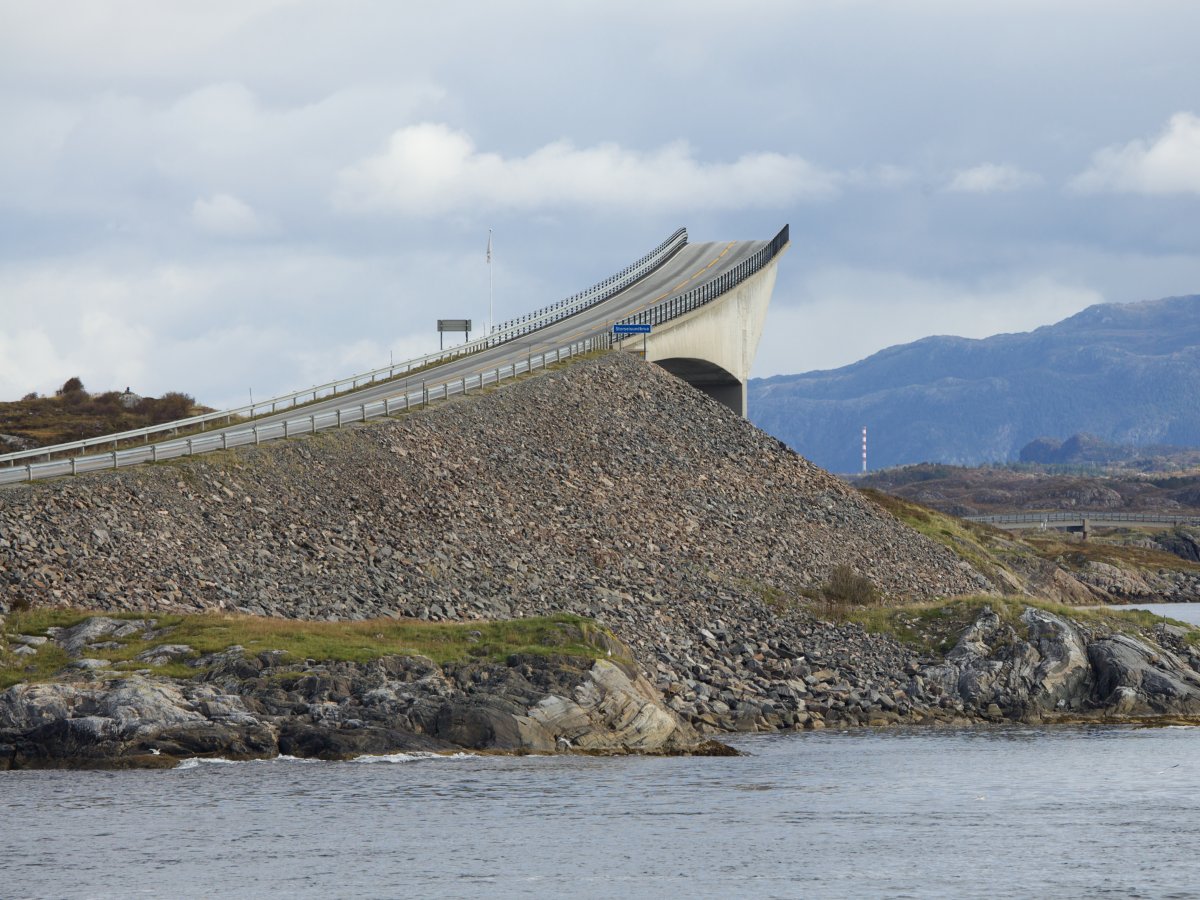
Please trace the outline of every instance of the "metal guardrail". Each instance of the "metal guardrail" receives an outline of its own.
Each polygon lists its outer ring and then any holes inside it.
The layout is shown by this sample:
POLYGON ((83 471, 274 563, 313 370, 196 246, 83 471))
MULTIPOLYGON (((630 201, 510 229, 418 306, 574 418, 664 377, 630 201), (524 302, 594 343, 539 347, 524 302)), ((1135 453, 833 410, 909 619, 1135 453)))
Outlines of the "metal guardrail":
POLYGON ((120 442, 192 429, 215 423, 228 426, 233 420, 270 414, 373 383, 386 380, 512 341, 603 302, 648 275, 666 262, 687 243, 687 229, 681 227, 653 250, 620 272, 586 290, 529 314, 505 323, 488 335, 438 353, 380 368, 245 406, 108 435, 0 455, 0 463, 13 467, 19 460, 43 457, 49 462, 54 454, 78 452, 111 444, 115 452, 120 442))
POLYGON ((405 390, 399 395, 274 422, 215 433, 99 454, 16 466, 0 471, 0 484, 36 480, 186 457, 312 433, 400 413, 499 383, 593 350, 612 348, 612 334, 603 333, 538 354, 519 358, 507 365, 483 369, 467 375, 435 383, 422 382, 417 390, 405 390))
POLYGON ((1200 517, 1194 516, 1159 514, 1113 513, 1094 511, 1082 511, 1080 512, 1060 512, 983 515, 964 517, 969 521, 995 525, 1014 524, 1028 524, 1032 525, 1058 523, 1073 523, 1086 521, 1093 523, 1166 524, 1179 525, 1200 525, 1200 517))
POLYGON ((681 227, 646 256, 602 282, 559 302, 530 314, 507 321, 499 326, 492 334, 481 340, 493 341, 486 346, 493 346, 560 320, 604 301, 643 277, 667 261, 687 243, 687 229, 681 227), (509 335, 502 341, 491 340, 499 334, 509 335))
MULTIPOLYGON (((251 423, 239 428, 136 447, 96 454, 0 468, 0 484, 36 480, 173 459, 308 434, 402 412, 482 388, 597 349, 610 349, 618 340, 608 328, 589 337, 497 367, 490 367, 436 383, 422 381, 419 390, 409 391, 406 384, 397 395, 259 425, 251 423)), ((621 321, 630 324, 659 324, 681 316, 721 296, 766 266, 789 243, 789 228, 785 225, 773 240, 730 271, 679 296, 668 300, 621 321)), ((594 295, 588 291, 541 311, 541 325, 532 316, 518 326, 520 336, 604 301, 670 258, 687 240, 683 228, 639 263, 661 256, 658 262, 638 273, 637 264, 605 282, 609 287, 594 295)), ((238 414, 237 409, 162 425, 158 430, 169 430, 238 414)), ((155 433, 149 428, 90 440, 93 445, 155 433)), ((255 405, 255 409, 299 398, 313 396, 326 385, 255 405)), ((82 446, 88 441, 24 452, 36 456, 82 446)), ((390 370, 404 376, 403 364, 355 377, 355 381, 390 370)), ((497 333, 471 344, 494 346, 512 339, 495 340, 497 333)), ((436 362, 465 354, 437 354, 436 362)))
POLYGON ((706 282, 679 296, 670 298, 652 307, 620 320, 617 324, 626 325, 658 325, 685 314, 716 299, 759 271, 775 258, 789 242, 789 226, 785 225, 770 242, 734 268, 724 273, 716 279, 706 282))

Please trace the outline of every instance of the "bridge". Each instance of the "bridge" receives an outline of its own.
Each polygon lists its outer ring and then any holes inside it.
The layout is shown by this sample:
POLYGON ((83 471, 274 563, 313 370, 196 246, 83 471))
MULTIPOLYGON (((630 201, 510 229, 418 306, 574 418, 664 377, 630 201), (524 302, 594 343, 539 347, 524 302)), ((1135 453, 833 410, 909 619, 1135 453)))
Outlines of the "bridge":
POLYGON ((1072 511, 1068 512, 1038 512, 969 516, 966 520, 992 525, 1006 530, 1055 529, 1079 533, 1085 538, 1097 527, 1182 526, 1200 526, 1200 517, 1186 515, 1123 513, 1096 511, 1072 511))
POLYGON ((771 240, 689 243, 686 229, 681 228, 638 261, 585 291, 500 325, 488 335, 449 349, 248 405, 135 430, 52 446, 0 455, 0 484, 35 480, 172 459, 310 433, 395 414, 507 381, 583 353, 614 349, 639 352, 743 416, 745 412, 745 388, 774 285, 778 258, 790 243, 787 225, 771 240), (650 333, 629 339, 613 333, 616 326, 649 326, 650 333))

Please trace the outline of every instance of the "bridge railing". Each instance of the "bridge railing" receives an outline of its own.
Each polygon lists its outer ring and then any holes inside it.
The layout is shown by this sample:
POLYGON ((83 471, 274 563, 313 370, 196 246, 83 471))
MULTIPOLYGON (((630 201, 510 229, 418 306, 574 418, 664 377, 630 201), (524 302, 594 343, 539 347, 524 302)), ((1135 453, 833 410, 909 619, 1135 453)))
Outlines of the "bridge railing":
POLYGON ((778 234, 769 242, 737 266, 683 294, 669 299, 621 320, 617 324, 626 325, 639 324, 652 326, 677 318, 718 298, 761 270, 775 258, 789 242, 789 226, 785 224, 778 234))
POLYGON ((1172 524, 1200 525, 1200 517, 1183 515, 1140 513, 1117 513, 1097 511, 1081 511, 1079 512, 1060 512, 981 515, 964 517, 969 521, 995 525, 1014 524, 1029 524, 1090 521, 1099 523, 1172 524))
POLYGON ((413 380, 396 395, 306 415, 302 414, 263 424, 248 423, 243 427, 109 452, 14 466, 0 470, 0 484, 37 480, 174 459, 299 436, 397 414, 500 383, 579 355, 612 346, 612 334, 605 333, 569 343, 543 352, 515 358, 508 364, 483 368, 453 379, 422 381, 413 380))
POLYGON ((78 453, 109 445, 116 451, 120 443, 140 439, 148 442, 150 437, 232 424, 235 419, 252 419, 257 416, 272 414, 374 383, 402 376, 511 341, 605 301, 649 274, 666 262, 687 243, 687 229, 681 228, 632 265, 586 290, 517 319, 508 321, 488 335, 444 351, 380 368, 247 405, 123 432, 0 455, 0 463, 11 467, 19 461, 45 457, 47 462, 55 455, 78 453))

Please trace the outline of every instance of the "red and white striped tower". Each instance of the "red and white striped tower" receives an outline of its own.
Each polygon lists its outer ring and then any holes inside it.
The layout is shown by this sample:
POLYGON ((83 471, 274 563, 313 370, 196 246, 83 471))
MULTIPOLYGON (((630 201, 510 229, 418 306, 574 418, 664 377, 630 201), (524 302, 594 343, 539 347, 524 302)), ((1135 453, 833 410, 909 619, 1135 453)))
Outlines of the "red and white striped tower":
POLYGON ((862 429, 862 471, 867 473, 867 429, 864 425, 862 429))

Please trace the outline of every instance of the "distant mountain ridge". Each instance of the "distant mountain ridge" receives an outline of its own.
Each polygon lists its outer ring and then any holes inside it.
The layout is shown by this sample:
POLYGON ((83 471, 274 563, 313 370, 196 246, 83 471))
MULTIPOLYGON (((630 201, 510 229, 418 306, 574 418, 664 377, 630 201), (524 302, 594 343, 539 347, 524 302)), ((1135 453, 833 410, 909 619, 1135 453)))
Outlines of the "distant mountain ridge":
POLYGON ((929 461, 965 465, 1015 460, 1023 446, 1040 437, 1063 438, 1082 431, 1117 444, 1198 446, 1200 437, 1200 294, 1137 303, 1096 305, 1058 323, 1027 332, 974 339, 938 336, 888 348, 858 362, 838 369, 752 380, 747 385, 750 420, 821 466, 838 473, 859 470, 861 427, 869 428, 871 469, 929 461))

